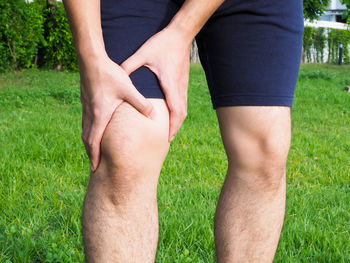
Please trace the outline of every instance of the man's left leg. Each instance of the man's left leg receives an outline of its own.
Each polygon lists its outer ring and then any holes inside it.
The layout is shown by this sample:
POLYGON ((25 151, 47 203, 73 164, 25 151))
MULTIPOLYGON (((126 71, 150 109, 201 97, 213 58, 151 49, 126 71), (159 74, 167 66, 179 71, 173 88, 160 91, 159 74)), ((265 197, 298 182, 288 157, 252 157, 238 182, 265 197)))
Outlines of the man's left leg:
POLYGON ((285 175, 287 157, 290 145, 291 129, 290 107, 235 106, 218 108, 217 112, 224 144, 228 158, 228 172, 222 190, 215 217, 215 239, 218 262, 223 263, 246 262, 272 262, 276 251, 284 219, 286 182, 285 175))

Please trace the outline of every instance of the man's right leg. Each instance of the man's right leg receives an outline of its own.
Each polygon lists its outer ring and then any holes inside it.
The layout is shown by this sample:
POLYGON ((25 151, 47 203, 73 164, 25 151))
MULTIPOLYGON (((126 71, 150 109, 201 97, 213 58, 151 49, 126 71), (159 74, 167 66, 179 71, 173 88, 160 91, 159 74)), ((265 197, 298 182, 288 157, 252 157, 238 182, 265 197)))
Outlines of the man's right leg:
POLYGON ((150 263, 155 261, 158 237, 157 183, 161 168, 169 148, 168 137, 168 110, 163 99, 150 99, 156 111, 156 118, 152 120, 145 117, 127 103, 121 104, 114 114, 111 121, 107 127, 101 143, 101 162, 96 172, 91 174, 83 209, 83 234, 86 262, 99 262, 103 263, 114 262, 121 262, 150 263))

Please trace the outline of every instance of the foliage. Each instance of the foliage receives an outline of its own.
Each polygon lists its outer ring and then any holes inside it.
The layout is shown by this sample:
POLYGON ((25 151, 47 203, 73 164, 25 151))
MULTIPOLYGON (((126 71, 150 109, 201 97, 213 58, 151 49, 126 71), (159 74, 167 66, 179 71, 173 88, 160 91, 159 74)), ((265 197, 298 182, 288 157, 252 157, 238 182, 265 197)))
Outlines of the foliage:
POLYGON ((306 79, 315 79, 331 81, 332 80, 335 78, 335 75, 330 72, 322 70, 316 70, 312 71, 300 71, 299 76, 299 80, 306 79))
MULTIPOLYGON (((330 3, 330 0, 304 0, 303 3, 304 13, 304 17, 310 20, 310 21, 315 20, 327 10, 330 3)), ((295 1, 299 1, 301 0, 297 0, 295 1)))
POLYGON ((343 44, 343 59, 344 63, 349 63, 350 61, 349 53, 350 41, 350 31, 348 30, 347 30, 328 29, 328 45, 329 51, 328 62, 332 62, 335 63, 338 61, 339 51, 339 45, 341 41, 343 44))
POLYGON ((304 56, 306 56, 306 61, 311 61, 312 59, 312 50, 314 38, 315 33, 316 29, 312 27, 306 27, 304 28, 303 41, 303 46, 304 56))
POLYGON ((47 8, 45 0, 39 0, 29 3, 23 0, 0 0, 0 72, 5 71, 10 69, 15 70, 39 66, 49 68, 53 68, 76 71, 78 69, 76 56, 71 33, 65 11, 61 2, 57 2, 55 8, 47 8))
POLYGON ((346 4, 347 9, 343 15, 344 16, 342 17, 347 19, 347 23, 349 23, 350 25, 350 0, 341 0, 341 1, 345 6, 346 4))
POLYGON ((54 68, 72 71, 78 71, 78 63, 72 36, 68 21, 62 2, 56 2, 55 6, 51 8, 45 8, 43 14, 46 18, 45 23, 45 43, 42 47, 40 61, 40 65, 44 66, 48 68, 54 68))
POLYGON ((316 52, 316 60, 314 60, 318 63, 322 63, 323 62, 324 50, 326 46, 326 42, 325 29, 323 28, 317 28, 314 38, 315 39, 314 44, 314 45, 316 52))
POLYGON ((303 44, 304 56, 306 56, 306 61, 311 62, 311 61, 319 63, 323 63, 324 54, 324 50, 326 46, 327 43, 326 30, 323 28, 304 27, 304 31, 303 40, 303 44))
MULTIPOLYGON (((78 71, 78 65, 77 58, 69 25, 62 2, 49 1, 55 6, 48 8, 46 0, 34 0, 34 2, 28 3, 24 0, 0 0, 0 72, 11 69, 16 70, 38 66, 47 68, 72 71, 78 71)), ((341 39, 347 46, 347 34, 336 32, 331 32, 331 39, 325 39, 325 35, 319 30, 306 29, 304 37, 304 50, 308 61, 310 61, 312 56, 311 48, 316 50, 314 61, 321 62, 324 55, 323 51, 326 44, 331 48, 329 60, 334 62, 338 52, 336 47, 341 39)), ((304 16, 310 20, 317 19, 328 7, 330 0, 304 0, 304 16)), ((344 49, 344 55, 345 61, 348 61, 348 51, 344 49)), ((343 1, 350 9, 350 0, 343 0, 343 1)))
POLYGON ((339 54, 339 45, 341 41, 343 44, 343 63, 350 63, 349 51, 350 45, 350 30, 332 29, 317 28, 309 27, 305 27, 304 31, 303 42, 303 47, 305 59, 303 60, 306 62, 317 62, 322 63, 324 60, 324 51, 327 47, 328 51, 328 56, 327 61, 330 63, 337 63, 339 54))
POLYGON ((0 30, 0 72, 6 71, 6 70, 11 68, 11 57, 9 51, 8 53, 8 48, 5 41, 3 39, 3 34, 0 30))
POLYGON ((39 46, 43 41, 42 32, 43 34, 43 25, 44 19, 41 14, 38 13, 34 6, 27 4, 22 0, 0 0, 0 35, 1 39, 0 50, 0 70, 5 70, 9 68, 16 69, 33 67, 32 66, 36 64, 37 55, 39 46))
MULTIPOLYGON (((304 11, 304 17, 310 20, 310 21, 317 20, 321 14, 322 15, 327 10, 331 1, 332 0, 305 0, 303 1, 304 11)), ((345 6, 346 4, 347 9, 343 15, 343 18, 346 18, 348 23, 350 23, 350 0, 340 0, 345 6)))

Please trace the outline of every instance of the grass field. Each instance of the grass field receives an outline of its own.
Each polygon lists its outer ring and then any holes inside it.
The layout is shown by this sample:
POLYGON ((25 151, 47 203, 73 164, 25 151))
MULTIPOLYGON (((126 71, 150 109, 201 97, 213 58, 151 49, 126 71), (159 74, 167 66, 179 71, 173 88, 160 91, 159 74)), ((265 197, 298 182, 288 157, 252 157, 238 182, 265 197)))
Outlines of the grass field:
MULTIPOLYGON (((19 73, 0 74, 0 263, 21 262, 84 262, 81 229, 81 211, 88 180, 89 163, 80 138, 80 127, 81 109, 79 97, 79 74, 50 71, 26 70, 19 73)), ((293 138, 288 165, 287 210, 285 222, 275 262, 350 262, 350 94, 343 90, 346 85, 350 86, 350 66, 302 65, 293 112, 293 138)), ((156 262, 216 262, 213 237, 213 220, 216 204, 224 178, 227 163, 220 137, 215 113, 212 108, 203 71, 198 65, 192 65, 190 82, 188 117, 173 143, 163 168, 158 190, 160 219, 159 249, 156 262)))

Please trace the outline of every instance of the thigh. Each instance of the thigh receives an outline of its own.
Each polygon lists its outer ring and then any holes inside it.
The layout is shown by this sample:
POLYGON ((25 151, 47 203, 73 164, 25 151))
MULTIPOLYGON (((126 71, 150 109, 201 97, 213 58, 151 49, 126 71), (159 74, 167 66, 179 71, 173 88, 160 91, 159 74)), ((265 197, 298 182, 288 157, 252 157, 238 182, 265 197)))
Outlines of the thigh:
MULTIPOLYGON (((154 1, 152 0, 101 0, 101 20, 103 36, 106 50, 109 57, 118 64, 120 64, 135 52, 146 40, 165 27, 176 13, 180 6, 171 0, 154 1)), ((147 98, 165 98, 160 86, 155 74, 146 67, 143 66, 131 74, 130 77, 136 88, 147 98)))
POLYGON ((105 130, 101 143, 101 162, 96 172, 92 174, 93 178, 101 182, 105 182, 112 187, 120 185, 133 188, 133 184, 141 182, 152 185, 152 188, 156 186, 163 162, 167 154, 169 147, 168 137, 169 127, 169 113, 164 99, 149 99, 153 105, 155 111, 155 115, 154 119, 150 119, 141 114, 132 106, 128 103, 124 102, 117 108, 105 130))
POLYGON ((244 166, 253 167, 258 166, 263 162, 267 163, 272 162, 272 166, 276 163, 285 163, 286 161, 290 145, 291 135, 291 112, 290 107, 272 106, 234 106, 230 107, 221 107, 217 109, 217 113, 220 125, 223 142, 230 162, 234 164, 243 164, 244 166))
POLYGON ((200 58, 206 74, 214 108, 225 106, 237 106, 241 105, 260 106, 292 106, 301 57, 303 28, 303 17, 302 0, 268 0, 264 1, 258 0, 227 0, 208 21, 196 38, 200 54, 200 58))

